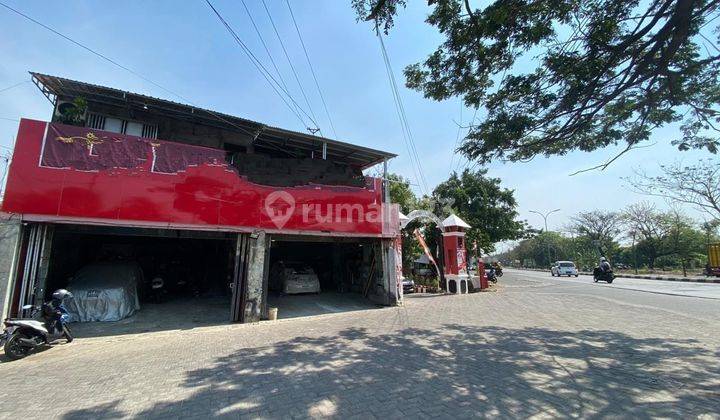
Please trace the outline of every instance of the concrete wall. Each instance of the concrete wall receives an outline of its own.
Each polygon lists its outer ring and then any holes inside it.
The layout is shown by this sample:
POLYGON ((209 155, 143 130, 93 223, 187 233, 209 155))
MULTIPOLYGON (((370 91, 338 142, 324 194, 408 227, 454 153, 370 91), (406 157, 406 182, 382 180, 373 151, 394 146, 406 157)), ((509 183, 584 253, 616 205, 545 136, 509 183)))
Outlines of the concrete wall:
POLYGON ((257 322, 261 320, 264 315, 266 294, 265 292, 266 284, 267 262, 267 244, 268 236, 262 231, 251 233, 249 246, 247 275, 245 281, 246 294, 245 305, 244 322, 257 322))
POLYGON ((20 220, 0 220, 0 314, 3 320, 7 315, 7 311, 9 310, 10 298, 15 275, 15 268, 19 252, 22 230, 22 226, 20 220))
MULTIPOLYGON (((88 111, 118 118, 150 124, 156 124, 158 128, 158 138, 190 144, 222 149, 224 143, 230 143, 245 146, 251 143, 252 138, 249 134, 236 132, 213 127, 209 127, 175 119, 165 118, 152 111, 145 112, 133 109, 120 108, 90 101, 88 105, 88 111)), ((61 98, 61 100, 72 100, 72 98, 61 98)))

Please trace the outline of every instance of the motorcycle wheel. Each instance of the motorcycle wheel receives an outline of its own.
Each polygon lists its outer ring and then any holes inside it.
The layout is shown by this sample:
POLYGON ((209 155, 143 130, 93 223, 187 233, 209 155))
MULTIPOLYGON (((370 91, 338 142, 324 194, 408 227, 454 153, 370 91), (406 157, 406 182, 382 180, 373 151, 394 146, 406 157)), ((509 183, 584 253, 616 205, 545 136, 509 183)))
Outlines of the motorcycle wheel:
POLYGON ((21 359, 25 357, 29 354, 31 349, 30 347, 22 346, 19 339, 27 337, 25 337, 16 331, 7 341, 4 346, 4 351, 6 356, 12 360, 17 360, 21 359))
POLYGON ((613 279, 611 279, 607 280, 608 285, 609 284, 612 284, 613 283, 613 279))
POLYGON ((593 279, 596 284, 599 280, 596 278, 593 279))

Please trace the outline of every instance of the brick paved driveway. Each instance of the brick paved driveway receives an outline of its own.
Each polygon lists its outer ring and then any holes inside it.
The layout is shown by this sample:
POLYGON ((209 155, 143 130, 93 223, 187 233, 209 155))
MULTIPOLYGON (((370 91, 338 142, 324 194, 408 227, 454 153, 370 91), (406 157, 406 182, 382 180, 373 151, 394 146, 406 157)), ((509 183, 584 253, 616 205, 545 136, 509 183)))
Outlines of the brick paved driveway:
POLYGON ((411 297, 403 308, 388 308, 252 325, 227 325, 189 330, 104 338, 79 339, 17 362, 0 364, 0 418, 113 418, 118 417, 191 418, 228 417, 233 418, 334 417, 338 418, 461 417, 683 417, 714 414, 720 412, 720 310, 705 318, 683 314, 674 307, 663 308, 592 295, 592 290, 553 292, 553 287, 505 276, 499 292, 459 296, 411 297))

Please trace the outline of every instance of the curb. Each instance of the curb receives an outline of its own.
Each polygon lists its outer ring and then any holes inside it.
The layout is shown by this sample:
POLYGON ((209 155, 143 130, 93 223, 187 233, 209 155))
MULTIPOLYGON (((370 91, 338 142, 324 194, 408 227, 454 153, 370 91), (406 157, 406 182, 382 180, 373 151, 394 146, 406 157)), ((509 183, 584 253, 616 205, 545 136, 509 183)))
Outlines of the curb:
MULTIPOLYGON (((616 278, 632 278, 637 279, 658 280, 665 281, 682 282, 699 283, 720 284, 720 279, 702 278, 669 277, 659 276, 645 275, 623 274, 616 274, 616 278)), ((525 271, 547 272, 549 270, 539 269, 522 269, 514 268, 518 270, 525 271)), ((584 275, 592 275, 592 272, 579 272, 579 274, 584 275)))

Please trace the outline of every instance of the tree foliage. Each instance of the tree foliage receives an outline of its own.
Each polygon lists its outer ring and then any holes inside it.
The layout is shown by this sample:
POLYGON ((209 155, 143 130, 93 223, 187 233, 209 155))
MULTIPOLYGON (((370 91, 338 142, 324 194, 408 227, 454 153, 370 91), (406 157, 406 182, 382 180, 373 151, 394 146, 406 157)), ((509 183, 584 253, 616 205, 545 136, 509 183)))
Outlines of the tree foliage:
POLYGON ((585 236, 592 240, 598 241, 602 244, 608 245, 616 240, 621 230, 622 216, 618 213, 598 210, 581 212, 570 218, 571 222, 569 230, 579 236, 585 236))
POLYGON ((467 169, 460 174, 453 172, 448 180, 438 185, 433 192, 433 197, 438 205, 435 211, 443 216, 448 216, 448 208, 441 203, 450 203, 451 210, 473 227, 468 231, 466 242, 471 245, 476 240, 479 247, 485 252, 493 252, 495 243, 506 240, 519 239, 525 233, 525 224, 517 219, 517 203, 514 197, 514 191, 502 187, 500 178, 487 177, 487 170, 472 171, 467 169))
POLYGON ((684 165, 677 163, 670 165, 661 165, 662 174, 653 176, 637 169, 635 177, 628 178, 627 181, 635 191, 645 194, 666 198, 677 204, 688 204, 708 214, 714 220, 720 221, 720 161, 707 159, 692 165, 684 165))
POLYGON ((401 211, 406 214, 415 209, 418 203, 418 201, 410 186, 410 181, 400 175, 390 173, 392 174, 388 174, 389 187, 389 191, 391 202, 399 204, 401 211))
MULTIPOLYGON (((462 97, 466 106, 487 109, 487 119, 470 130, 460 149, 467 157, 484 163, 495 159, 524 160, 539 155, 562 155, 573 150, 590 151, 617 144, 623 144, 625 152, 648 140, 652 129, 672 123, 682 122, 682 137, 672 140, 680 149, 701 148, 715 153, 720 144, 715 136, 718 130, 720 93, 720 50, 717 45, 720 1, 692 0, 495 0, 483 7, 473 9, 468 0, 427 0, 432 10, 426 20, 444 36, 444 42, 421 63, 412 64, 405 69, 406 85, 435 100, 462 97)), ((371 19, 387 33, 393 25, 393 18, 405 4, 405 0, 352 0, 359 19, 371 19)))
POLYGON ((583 269, 589 269, 596 265, 600 256, 607 256, 614 265, 623 264, 654 269, 661 267, 677 268, 702 267, 706 261, 706 243, 718 240, 716 232, 718 226, 711 222, 699 227, 690 219, 678 210, 660 211, 648 203, 639 203, 630 206, 620 213, 590 212, 581 213, 573 217, 573 238, 552 232, 547 232, 522 241, 502 257, 519 262, 524 265, 547 268, 553 260, 570 260, 583 269), (617 239, 624 238, 633 238, 621 244, 617 239), (602 220, 607 220, 605 227, 602 220), (549 256, 546 248, 550 249, 549 256))

